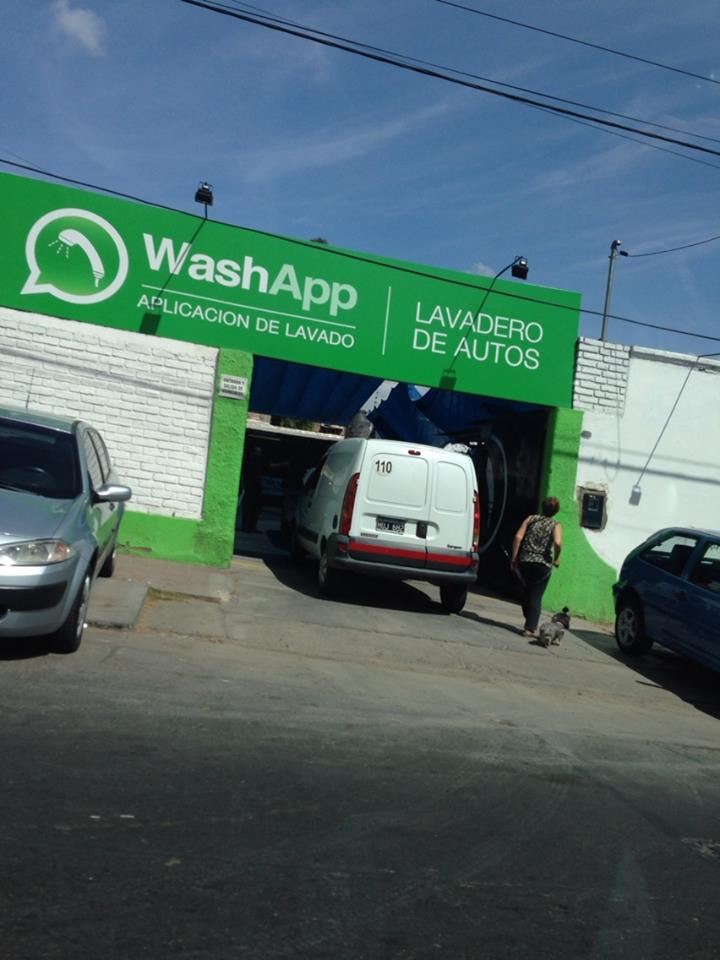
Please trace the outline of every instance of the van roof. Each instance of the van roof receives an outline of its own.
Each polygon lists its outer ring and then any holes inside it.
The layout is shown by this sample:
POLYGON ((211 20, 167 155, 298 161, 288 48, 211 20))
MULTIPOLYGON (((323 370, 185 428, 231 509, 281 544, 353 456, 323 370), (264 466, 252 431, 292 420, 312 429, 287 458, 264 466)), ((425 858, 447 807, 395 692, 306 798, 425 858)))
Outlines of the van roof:
POLYGON ((394 448, 400 451, 412 450, 433 457, 441 454, 445 457, 466 457, 468 454, 431 445, 414 443, 410 441, 375 438, 349 438, 339 441, 330 449, 334 449, 341 445, 345 449, 367 445, 370 450, 376 447, 381 447, 385 450, 394 448))

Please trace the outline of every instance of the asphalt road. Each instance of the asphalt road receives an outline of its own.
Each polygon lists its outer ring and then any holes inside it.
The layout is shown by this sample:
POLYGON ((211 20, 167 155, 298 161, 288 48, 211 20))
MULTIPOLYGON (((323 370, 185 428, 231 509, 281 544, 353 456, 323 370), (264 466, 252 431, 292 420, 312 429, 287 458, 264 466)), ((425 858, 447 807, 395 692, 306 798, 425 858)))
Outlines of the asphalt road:
POLYGON ((0 795, 0 944, 5 960, 151 958, 327 958, 347 960, 558 958, 562 960, 716 958, 720 953, 719 680, 668 655, 654 655, 637 670, 617 661, 608 638, 592 630, 566 639, 558 650, 542 651, 517 636, 514 611, 498 602, 474 598, 464 617, 441 616, 430 589, 365 590, 342 603, 318 600, 309 574, 247 562, 236 567, 232 592, 215 603, 167 595, 150 600, 135 632, 89 630, 77 655, 52 657, 30 644, 6 644, 0 652, 2 779, 0 795))

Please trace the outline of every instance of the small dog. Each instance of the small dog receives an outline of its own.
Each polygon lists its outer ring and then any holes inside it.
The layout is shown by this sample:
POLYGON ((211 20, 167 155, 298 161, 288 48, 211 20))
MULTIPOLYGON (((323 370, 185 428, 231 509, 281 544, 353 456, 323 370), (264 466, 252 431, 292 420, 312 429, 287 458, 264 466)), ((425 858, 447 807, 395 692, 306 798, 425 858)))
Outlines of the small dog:
POLYGON ((538 632, 538 642, 546 648, 552 644, 559 645, 560 641, 563 636, 565 631, 570 626, 569 607, 564 607, 561 612, 555 613, 550 622, 545 622, 541 624, 538 632))

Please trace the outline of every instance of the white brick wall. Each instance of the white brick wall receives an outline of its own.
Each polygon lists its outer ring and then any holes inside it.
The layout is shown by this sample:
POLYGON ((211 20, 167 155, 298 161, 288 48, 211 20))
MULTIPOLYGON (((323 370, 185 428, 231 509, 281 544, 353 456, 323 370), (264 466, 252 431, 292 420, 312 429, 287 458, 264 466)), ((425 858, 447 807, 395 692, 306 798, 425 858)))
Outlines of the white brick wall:
POLYGON ((24 407, 29 396, 29 408, 84 419, 96 426, 104 436, 119 476, 134 489, 129 507, 132 511, 195 519, 201 519, 216 367, 216 349, 0 308, 0 402, 24 407))
POLYGON ((624 411, 629 373, 630 346, 582 338, 578 342, 574 385, 573 408, 582 410, 615 413, 624 411))

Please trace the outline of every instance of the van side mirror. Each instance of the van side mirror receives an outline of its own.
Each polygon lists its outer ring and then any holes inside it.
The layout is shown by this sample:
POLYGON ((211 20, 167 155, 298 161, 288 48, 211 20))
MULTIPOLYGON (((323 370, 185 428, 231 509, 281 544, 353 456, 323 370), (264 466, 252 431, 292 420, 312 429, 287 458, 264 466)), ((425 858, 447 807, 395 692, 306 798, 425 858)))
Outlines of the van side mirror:
POLYGON ((303 490, 305 494, 311 493, 315 488, 318 481, 320 469, 319 467, 314 467, 307 475, 303 484, 303 490))

